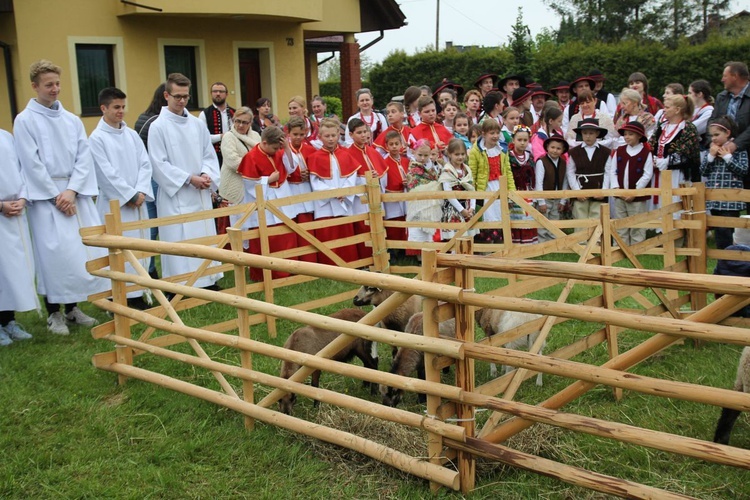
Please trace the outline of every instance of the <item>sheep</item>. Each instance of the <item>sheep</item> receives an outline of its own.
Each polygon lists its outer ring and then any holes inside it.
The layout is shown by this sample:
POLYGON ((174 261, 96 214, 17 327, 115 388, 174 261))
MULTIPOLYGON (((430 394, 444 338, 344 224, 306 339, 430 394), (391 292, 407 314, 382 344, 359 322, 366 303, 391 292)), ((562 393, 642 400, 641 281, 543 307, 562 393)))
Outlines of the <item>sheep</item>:
MULTIPOLYGON (((401 346, 397 351, 394 357, 390 373, 392 373, 404 376, 408 376, 416 370, 419 378, 424 379, 425 377, 423 352, 401 346)), ((403 397, 403 389, 391 387, 384 385, 380 385, 380 391, 382 398, 382 404, 387 406, 396 407, 403 397)), ((404 330, 407 333, 418 335, 423 335, 423 313, 420 312, 413 315, 409 320, 404 330)), ((439 335, 455 338, 455 318, 439 323, 439 335)), ((423 403, 427 400, 424 394, 418 393, 418 403, 423 403)))
MULTIPOLYGON (((509 311, 485 308, 475 310, 475 320, 484 332, 487 337, 502 333, 522 325, 528 322, 541 318, 541 315, 514 311, 509 311)), ((503 345, 503 347, 510 349, 518 350, 522 348, 530 349, 538 337, 539 331, 518 338, 503 345)), ((490 373, 492 378, 497 377, 497 369, 495 363, 490 363, 490 373)), ((542 386, 542 373, 538 373, 536 381, 537 386, 542 386)), ((506 365, 503 370, 508 373, 515 368, 506 365)), ((546 345, 546 341, 542 347, 542 351, 546 345)))
MULTIPOLYGON (((510 311, 504 311, 489 309, 477 309, 475 313, 475 320, 488 337, 497 333, 501 333, 541 317, 540 315, 510 311)), ((419 378, 424 379, 424 355, 419 351, 402 347, 395 354, 390 372, 404 376, 408 376, 416 370, 419 378)), ((403 390, 381 385, 380 390, 383 405, 396 407, 403 397, 403 390)), ((420 312, 411 317, 405 329, 406 333, 423 335, 423 313, 420 312)), ((524 346, 530 347, 538 336, 538 331, 508 343, 504 347, 511 349, 517 349, 524 346)), ((455 318, 439 323, 439 335, 455 338, 455 318)), ((426 399, 423 394, 418 394, 418 403, 424 403, 426 399)), ((491 372, 494 378, 497 374, 496 367, 492 363, 491 372)), ((542 385, 542 373, 537 375, 537 385, 542 385)), ((506 367, 506 372, 511 371, 512 367, 506 367)))
MULTIPOLYGON (((337 338, 340 334, 332 331, 310 326, 303 326, 293 332, 284 344, 284 348, 308 354, 315 354, 337 338)), ((331 360, 348 362, 356 356, 361 360, 366 368, 378 370, 378 358, 372 355, 372 342, 368 340, 357 338, 345 348, 332 357, 331 360)), ((355 322, 359 321, 366 313, 360 309, 348 308, 333 313, 330 317, 355 322)), ((296 394, 288 393, 279 400, 279 407, 282 412, 291 415, 296 399, 296 394)), ((297 363, 283 360, 279 376, 288 379, 301 367, 297 363)), ((312 387, 318 387, 321 373, 319 369, 312 373, 311 382, 312 387)), ((365 381, 364 386, 371 388, 371 394, 377 394, 377 385, 365 381)), ((318 406, 317 400, 314 407, 318 406)))
MULTIPOLYGON (((403 332, 410 318, 416 313, 421 312, 422 306, 422 297, 414 295, 412 296, 384 318, 379 323, 383 328, 403 332)), ((393 291, 371 286, 362 286, 353 300, 354 305, 359 307, 370 305, 377 307, 393 294, 393 291)), ((396 356, 397 347, 392 346, 392 356, 396 356)))
MULTIPOLYGON (((735 423, 741 412, 735 409, 723 408, 715 430, 714 442, 722 444, 729 444, 730 434, 735 423)), ((734 390, 743 392, 750 393, 750 347, 745 347, 742 352, 738 366, 737 375, 734 387, 734 390)))

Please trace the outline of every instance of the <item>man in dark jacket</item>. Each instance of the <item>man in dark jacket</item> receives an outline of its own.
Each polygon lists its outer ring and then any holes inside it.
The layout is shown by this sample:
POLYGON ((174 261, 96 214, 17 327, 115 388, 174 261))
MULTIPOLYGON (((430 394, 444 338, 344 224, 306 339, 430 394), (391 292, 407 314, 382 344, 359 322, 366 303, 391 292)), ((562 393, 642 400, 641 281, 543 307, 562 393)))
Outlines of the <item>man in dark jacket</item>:
MULTIPOLYGON (((729 152, 733 153, 737 150, 744 151, 750 151, 750 73, 746 64, 741 62, 726 62, 722 76, 722 80, 725 90, 719 93, 716 98, 711 120, 725 115, 731 117, 737 123, 738 133, 734 140, 726 145, 729 152)), ((746 176, 745 181, 745 189, 750 189, 750 176, 746 176)))

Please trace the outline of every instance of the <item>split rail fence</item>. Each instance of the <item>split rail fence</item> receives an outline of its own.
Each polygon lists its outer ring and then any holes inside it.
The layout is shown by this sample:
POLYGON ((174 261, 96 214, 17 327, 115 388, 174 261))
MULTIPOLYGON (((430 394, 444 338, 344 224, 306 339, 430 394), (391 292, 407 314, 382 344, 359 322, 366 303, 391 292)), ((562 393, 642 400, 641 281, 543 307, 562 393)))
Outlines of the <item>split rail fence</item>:
MULTIPOLYGON (((381 194, 377 182, 369 178, 366 186, 272 201, 257 197, 257 203, 141 222, 123 223, 114 202, 103 226, 82 229, 85 244, 109 249, 109 256, 88 262, 90 273, 112 281, 111 291, 91 296, 92 302, 113 314, 113 320, 93 328, 94 337, 114 342, 115 350, 94 356, 94 366, 118 374, 121 384, 130 378, 143 380, 233 409, 243 414, 250 430, 258 420, 346 447, 430 481, 431 489, 446 487, 467 493, 474 489, 476 457, 486 457, 590 489, 625 497, 677 499, 680 495, 619 478, 607 476, 515 450, 500 444, 537 422, 735 467, 750 468, 750 451, 640 427, 563 412, 561 408, 601 384, 611 387, 617 400, 624 390, 750 411, 750 394, 695 384, 634 375, 628 369, 684 339, 750 345, 747 321, 728 317, 750 302, 750 278, 705 275, 708 257, 750 260, 744 252, 706 250, 706 224, 748 227, 748 220, 706 216, 705 199, 750 199, 747 192, 706 191, 701 184, 672 190, 668 172, 660 189, 646 190, 667 200, 680 197, 652 212, 613 221, 605 204, 600 220, 549 221, 517 192, 381 194), (510 199, 528 212, 532 220, 500 222, 506 244, 482 245, 457 237, 442 243, 415 243, 386 240, 384 228, 431 225, 383 220, 382 202, 458 196, 484 198, 486 207, 493 199, 510 199), (274 411, 271 406, 289 392, 426 431, 429 459, 412 457, 368 439, 274 411), (296 223, 282 215, 281 204, 325 197, 361 194, 371 207, 367 214, 339 219, 336 223, 368 222, 371 233, 322 244, 314 235, 321 222, 296 223), (355 324, 310 311, 351 300, 357 289, 298 304, 276 304, 274 291, 319 279, 379 287, 397 292, 355 324), (328 359, 357 337, 423 352, 425 357, 425 381, 328 359), (427 416, 383 406, 370 400, 303 385, 315 369, 427 395, 427 416), (314 356, 288 350, 254 339, 252 328, 265 322, 270 337, 276 337, 279 318, 339 331, 342 335, 314 356), (241 220, 224 235, 177 243, 122 237, 123 232, 223 216, 238 215, 241 220), (474 312, 478 307, 537 313, 541 318, 489 338, 474 339, 474 312), (415 336, 374 326, 414 294, 423 297, 424 336, 415 336), (218 383, 218 390, 139 367, 138 357, 153 355, 207 370, 218 383), (138 259, 167 254, 204 259, 195 273, 158 280, 150 278, 138 259), (521 383, 539 372, 574 380, 568 386, 536 406, 515 400, 521 383), (599 329, 551 352, 542 353, 542 345, 557 325, 573 320, 597 324, 599 329), (212 302, 234 307, 236 317, 198 327, 186 325, 179 313, 212 302), (289 380, 252 369, 256 355, 291 361, 302 366, 289 380), (510 232, 517 227, 542 227, 553 233, 555 240, 534 245, 513 245, 510 232), (291 231, 309 241, 309 246, 269 255, 268 236, 291 231), (373 257, 346 264, 330 249, 359 242, 372 246, 373 257), (423 248, 421 266, 396 266, 389 263, 388 248, 423 248), (234 272, 234 287, 217 292, 191 286, 200 276, 234 272), (476 361, 504 364, 518 369, 478 385, 475 375, 476 361), (159 304, 146 312, 127 307, 127 292, 149 288, 159 304), (648 227, 659 231, 642 243, 626 246, 616 231, 625 227, 648 227), (599 367, 571 359, 601 344, 607 347, 608 360, 599 367), (211 358, 204 348, 207 344, 239 350, 239 365, 211 358), (501 345, 537 330, 540 336, 528 353, 505 349, 501 345), (628 331, 652 332, 644 341, 621 353, 618 335, 628 331), (567 302, 575 284, 592 286, 601 292, 580 304, 567 302), (474 292, 476 277, 506 278, 508 285, 483 293, 474 292), (309 252, 322 252, 337 264, 330 266, 289 259, 309 252), (456 318, 456 340, 438 336, 438 322, 456 318), (527 295, 564 284, 556 301, 529 299, 527 295), (529 260, 552 253, 577 254, 577 263, 529 260), (638 255, 661 255, 664 270, 645 270, 638 255), (264 256, 243 252, 243 241, 259 237, 264 256), (253 284, 247 281, 247 267, 263 268, 264 281, 253 284), (441 383, 440 369, 455 364, 455 384, 441 383), (242 223, 256 211, 260 228, 242 231, 242 223), (267 228, 266 211, 279 217, 285 224, 267 228), (265 398, 256 397, 255 384, 274 388, 265 398), (480 408, 492 413, 480 428, 475 416, 480 408), (194 355, 169 348, 188 342, 194 355), (292 273, 289 278, 271 279, 272 270, 292 273), (707 293, 725 294, 708 305, 707 293), (612 267, 626 259, 633 268, 612 267), (146 326, 136 338, 133 327, 146 326), (397 275, 415 271, 415 279, 397 275), (248 297, 261 292, 262 300, 248 297), (366 266, 378 273, 358 269, 366 266)), ((453 225, 459 235, 467 229, 487 227, 480 209, 471 221, 453 225)), ((637 193, 627 190, 587 191, 588 196, 629 196, 637 193)), ((580 196, 581 192, 542 192, 544 199, 580 196)))

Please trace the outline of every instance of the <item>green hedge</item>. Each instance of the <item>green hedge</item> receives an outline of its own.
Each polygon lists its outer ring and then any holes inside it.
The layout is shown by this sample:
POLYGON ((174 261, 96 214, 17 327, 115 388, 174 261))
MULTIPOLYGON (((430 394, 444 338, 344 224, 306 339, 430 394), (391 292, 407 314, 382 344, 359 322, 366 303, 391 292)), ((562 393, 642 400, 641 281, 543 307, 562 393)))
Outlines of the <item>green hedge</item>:
MULTIPOLYGON (((532 54, 533 78, 547 88, 561 80, 570 80, 595 68, 601 70, 607 77, 606 88, 617 93, 627 84, 628 75, 639 70, 648 76, 651 94, 660 96, 665 85, 672 82, 687 84, 702 77, 712 83, 716 92, 722 90, 721 77, 724 63, 733 60, 745 61, 750 51, 750 37, 731 39, 714 37, 700 45, 682 44, 672 50, 662 44, 627 41, 615 44, 571 42, 561 45, 545 44, 535 49, 532 54)), ((371 88, 378 100, 401 94, 410 85, 434 84, 446 77, 462 84, 467 90, 482 72, 490 70, 502 76, 512 65, 512 56, 507 48, 482 48, 461 52, 450 49, 439 52, 432 50, 409 56, 402 52, 394 52, 370 71, 371 88)))

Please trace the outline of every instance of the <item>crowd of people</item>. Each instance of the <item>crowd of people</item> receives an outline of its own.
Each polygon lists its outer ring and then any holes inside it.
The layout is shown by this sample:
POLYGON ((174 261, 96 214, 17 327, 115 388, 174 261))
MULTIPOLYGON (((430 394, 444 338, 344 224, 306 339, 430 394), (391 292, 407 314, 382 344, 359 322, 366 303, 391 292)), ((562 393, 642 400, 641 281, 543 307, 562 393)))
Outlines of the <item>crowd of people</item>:
MULTIPOLYGON (((727 62, 721 79, 725 89, 714 100, 708 80, 695 80, 685 89, 681 83, 668 84, 661 99, 650 95, 646 75, 633 73, 617 98, 602 87, 607 79, 597 70, 545 90, 522 75, 480 74, 469 91, 446 79, 432 88, 412 86, 378 112, 371 90, 362 88, 355 95, 358 111, 344 122, 327 113, 325 99, 314 97, 309 110, 305 98, 296 95, 287 100, 288 120, 273 115, 270 99, 261 98, 251 107, 232 108, 227 104, 228 86, 218 81, 211 86, 211 104, 196 117, 187 111, 192 83, 183 75, 174 73, 154 91, 153 101, 131 129, 124 121, 126 94, 114 87, 102 89, 98 98, 103 117, 88 139, 79 118, 65 110, 59 100, 61 68, 43 59, 30 67, 31 86, 37 95, 16 118, 13 133, 0 132, 6 182, 0 185, 0 232, 7 243, 0 255, 0 346, 31 337, 15 321, 15 312, 42 308, 37 295, 43 296, 49 332, 67 335, 69 324, 91 326, 97 323, 76 305, 89 295, 109 288, 109 283, 86 272, 85 261, 105 255, 106 250, 83 246, 79 228, 101 224, 113 199, 120 205, 123 222, 178 215, 256 201, 259 192, 265 200, 281 200, 297 195, 363 185, 369 171, 385 193, 437 191, 523 191, 526 202, 550 219, 599 217, 603 196, 586 196, 583 190, 628 189, 637 193, 612 200, 614 217, 623 218, 659 207, 660 201, 636 191, 659 184, 661 171, 671 170, 673 185, 704 180, 709 188, 742 188, 748 176, 748 147, 750 143, 750 75, 744 62, 727 62), (538 197, 534 191, 581 190, 581 196, 566 199, 538 197)), ((529 220, 528 209, 498 197, 487 202, 480 220, 497 225, 477 232, 466 225, 480 209, 476 199, 450 199, 384 203, 385 219, 453 224, 445 227, 387 227, 387 239, 417 242, 447 241, 459 232, 483 243, 502 243, 501 219, 529 220)), ((325 242, 370 232, 363 219, 353 224, 338 224, 337 218, 366 214, 369 206, 358 194, 282 204, 280 211, 265 211, 266 225, 328 221, 312 231, 316 239, 325 242)), ((163 241, 180 241, 214 236, 241 219, 237 216, 161 225, 157 236, 163 241)), ((352 243, 322 252, 297 252, 296 259, 329 264, 357 262, 372 256, 372 249, 355 237, 352 243)), ((199 268, 199 259, 162 255, 161 277, 185 276, 199 268)), ((269 251, 276 252, 309 246, 308 240, 293 231, 269 236, 269 251)), ((548 230, 530 227, 512 229, 513 243, 531 244, 555 237, 548 230)), ((746 206, 740 201, 710 201, 708 207, 714 215, 738 218, 746 206)), ((645 229, 620 229, 620 238, 629 245, 645 240, 645 229)), ((723 249, 732 244, 732 228, 715 228, 716 246, 723 249)), ((216 290, 220 273, 207 272, 194 285, 216 290)), ((141 290, 127 294, 131 307, 146 307, 141 290)), ((242 223, 243 229, 258 228, 260 219, 255 212, 242 223)), ((125 236, 156 239, 156 232, 132 231, 125 236)), ((258 238, 246 242, 248 252, 262 253, 258 238)), ((262 280, 262 271, 251 268, 251 279, 262 280)), ((158 277, 153 258, 148 271, 158 277)), ((287 274, 273 271, 274 279, 287 274)))

